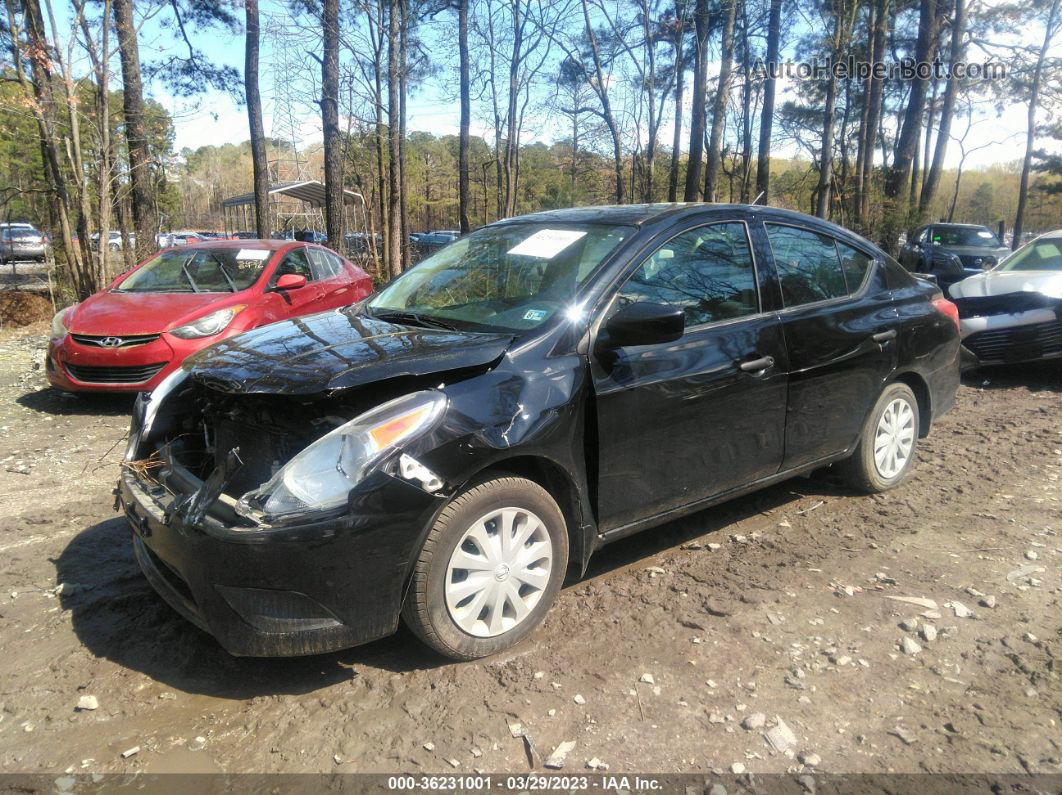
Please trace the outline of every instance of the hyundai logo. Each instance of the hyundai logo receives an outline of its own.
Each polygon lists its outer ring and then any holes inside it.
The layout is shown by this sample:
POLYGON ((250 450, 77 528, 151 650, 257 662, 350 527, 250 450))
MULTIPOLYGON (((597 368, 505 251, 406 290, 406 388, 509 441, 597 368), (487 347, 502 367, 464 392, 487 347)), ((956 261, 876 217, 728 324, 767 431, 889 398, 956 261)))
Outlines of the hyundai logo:
POLYGON ((119 337, 109 336, 111 337, 106 337, 99 341, 99 345, 103 347, 118 347, 122 345, 123 339, 119 337))

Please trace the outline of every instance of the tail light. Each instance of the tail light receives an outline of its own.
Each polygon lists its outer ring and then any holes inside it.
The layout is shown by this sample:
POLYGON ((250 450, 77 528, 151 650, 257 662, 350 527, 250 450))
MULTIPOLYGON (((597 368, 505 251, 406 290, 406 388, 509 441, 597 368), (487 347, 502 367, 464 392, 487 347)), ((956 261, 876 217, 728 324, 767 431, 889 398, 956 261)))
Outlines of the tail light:
POLYGON ((943 297, 938 297, 932 300, 932 304, 935 310, 953 321, 957 329, 960 328, 960 320, 958 308, 954 303, 943 297))

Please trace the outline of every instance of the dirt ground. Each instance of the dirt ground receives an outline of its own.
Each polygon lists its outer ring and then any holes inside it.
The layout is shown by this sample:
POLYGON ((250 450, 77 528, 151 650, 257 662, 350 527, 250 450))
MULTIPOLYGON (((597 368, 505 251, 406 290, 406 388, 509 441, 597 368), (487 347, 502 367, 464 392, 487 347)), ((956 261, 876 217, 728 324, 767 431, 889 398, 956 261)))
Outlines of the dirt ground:
POLYGON ((0 476, 0 772, 335 771, 527 771, 525 748, 509 727, 520 722, 544 757, 563 741, 575 741, 564 771, 581 772, 593 758, 615 771, 793 771, 1062 773, 1062 691, 1058 658, 1062 651, 1062 538, 1062 368, 1043 366, 983 372, 966 379, 956 408, 936 425, 909 484, 884 496, 862 497, 833 485, 829 477, 795 480, 613 545, 596 556, 587 577, 566 587, 546 622, 524 645, 503 657, 463 664, 447 663, 425 651, 408 632, 364 647, 315 658, 272 660, 234 659, 158 599, 136 568, 124 522, 111 509, 130 399, 66 397, 48 388, 41 369, 45 329, 39 327, 0 333, 0 476), (792 731, 785 753, 769 744, 783 726, 792 731), (77 709, 82 697, 94 697, 97 709, 77 709), (895 597, 934 600, 918 606, 895 597))

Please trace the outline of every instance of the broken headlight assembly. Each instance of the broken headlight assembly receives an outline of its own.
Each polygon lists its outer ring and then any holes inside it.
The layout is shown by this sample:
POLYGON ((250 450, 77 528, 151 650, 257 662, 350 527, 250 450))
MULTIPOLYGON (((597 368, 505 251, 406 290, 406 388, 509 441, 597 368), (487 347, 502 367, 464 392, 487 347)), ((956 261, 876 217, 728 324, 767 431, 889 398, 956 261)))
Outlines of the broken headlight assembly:
POLYGON ((370 470, 399 445, 429 431, 441 417, 447 402, 443 394, 436 391, 423 391, 402 396, 364 413, 320 438, 295 456, 259 488, 244 495, 237 503, 236 512, 247 518, 270 522, 287 520, 307 513, 336 509, 346 504, 350 490, 361 481, 370 470))

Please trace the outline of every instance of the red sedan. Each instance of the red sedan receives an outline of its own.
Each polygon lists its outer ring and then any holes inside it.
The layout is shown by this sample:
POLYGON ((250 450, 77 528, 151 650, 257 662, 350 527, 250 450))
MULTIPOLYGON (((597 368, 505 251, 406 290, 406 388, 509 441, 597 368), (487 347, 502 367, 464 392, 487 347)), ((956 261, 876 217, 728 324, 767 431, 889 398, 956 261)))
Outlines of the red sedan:
POLYGON ((67 391, 127 392, 150 391, 181 364, 187 356, 222 339, 265 324, 349 305, 372 293, 371 279, 363 270, 322 246, 283 240, 216 240, 160 251, 150 259, 116 278, 106 289, 58 313, 54 318, 45 370, 51 384, 67 391))

